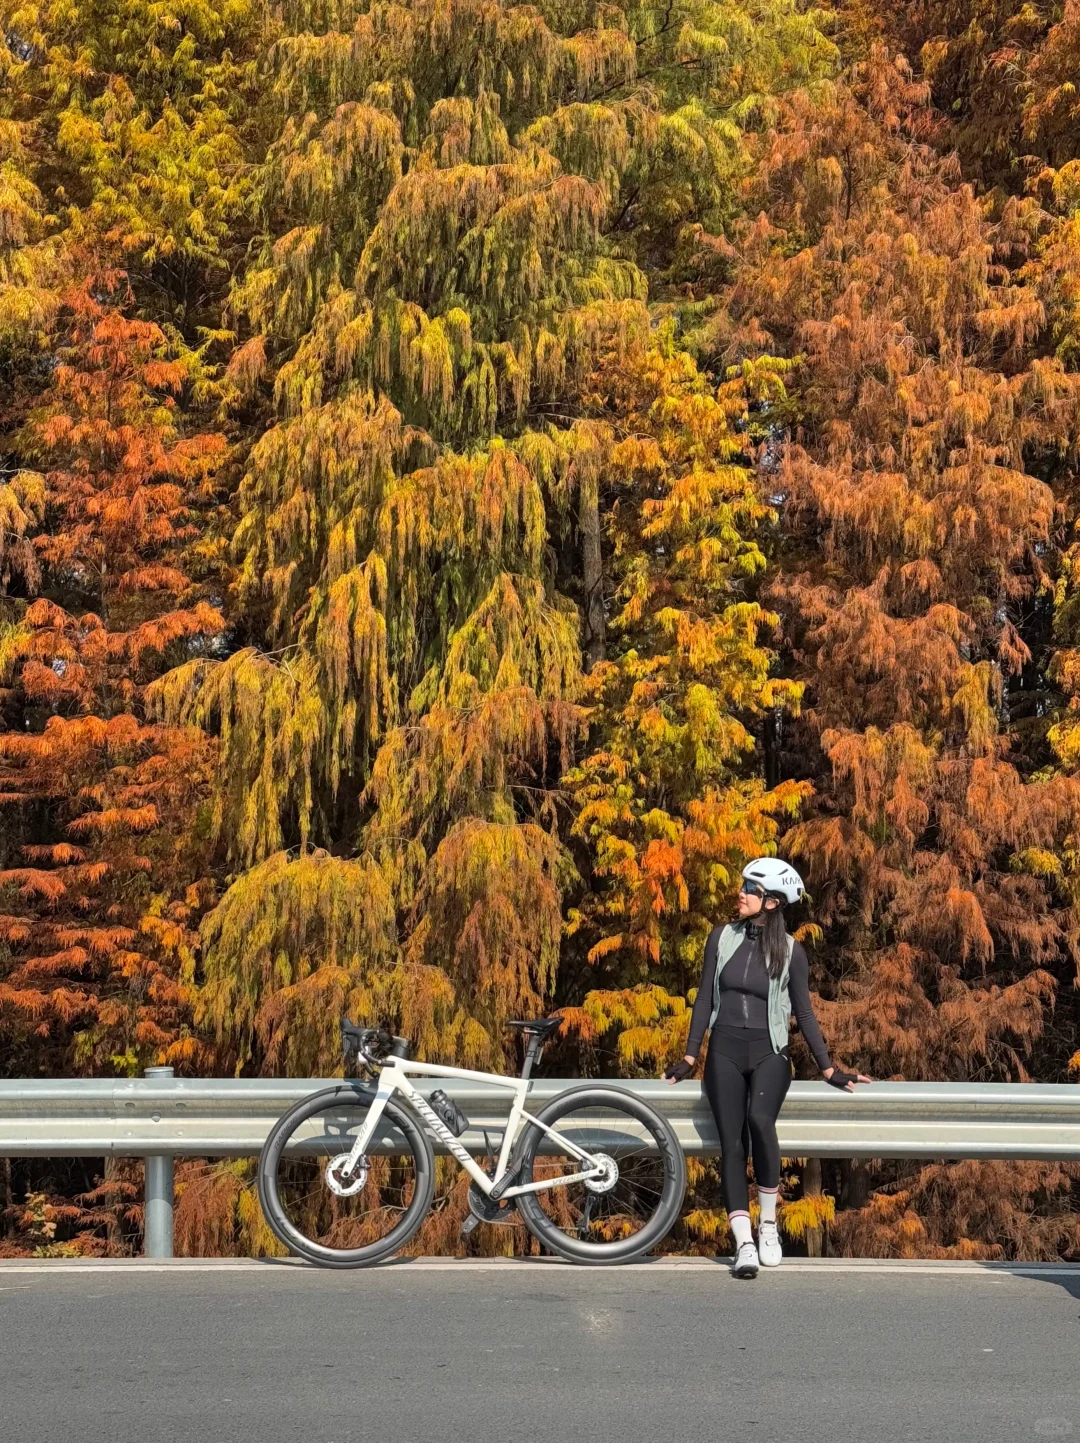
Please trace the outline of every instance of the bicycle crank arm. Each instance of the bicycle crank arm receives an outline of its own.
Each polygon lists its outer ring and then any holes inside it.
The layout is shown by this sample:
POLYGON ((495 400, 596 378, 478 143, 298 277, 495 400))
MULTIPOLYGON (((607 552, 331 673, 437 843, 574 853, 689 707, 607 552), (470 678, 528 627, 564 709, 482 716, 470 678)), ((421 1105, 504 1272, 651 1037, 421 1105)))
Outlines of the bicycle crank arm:
POLYGON ((590 1236, 592 1214, 598 1196, 594 1193, 589 1193, 586 1199, 578 1225, 577 1232, 579 1239, 584 1240, 590 1236))

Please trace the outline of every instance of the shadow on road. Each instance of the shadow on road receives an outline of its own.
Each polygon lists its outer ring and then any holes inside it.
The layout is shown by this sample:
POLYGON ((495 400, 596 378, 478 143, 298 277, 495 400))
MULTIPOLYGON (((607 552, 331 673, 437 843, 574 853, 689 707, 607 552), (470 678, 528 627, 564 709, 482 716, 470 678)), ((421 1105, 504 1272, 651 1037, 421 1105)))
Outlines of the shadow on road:
POLYGON ((1067 1271, 1063 1269, 1060 1273, 1052 1272, 1026 1274, 1020 1273, 1020 1276, 1027 1276, 1031 1281, 1056 1286, 1065 1290, 1074 1299, 1080 1302, 1080 1271, 1067 1271))

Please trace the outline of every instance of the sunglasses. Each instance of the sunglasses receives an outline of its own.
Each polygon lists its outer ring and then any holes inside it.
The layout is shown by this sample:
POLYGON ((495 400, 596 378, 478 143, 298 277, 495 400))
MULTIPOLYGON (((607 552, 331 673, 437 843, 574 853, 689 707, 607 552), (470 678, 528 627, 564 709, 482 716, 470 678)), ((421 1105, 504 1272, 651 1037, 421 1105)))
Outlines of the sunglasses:
POLYGON ((756 896, 764 899, 766 892, 759 884, 749 881, 744 881, 740 887, 740 893, 747 896, 756 896))

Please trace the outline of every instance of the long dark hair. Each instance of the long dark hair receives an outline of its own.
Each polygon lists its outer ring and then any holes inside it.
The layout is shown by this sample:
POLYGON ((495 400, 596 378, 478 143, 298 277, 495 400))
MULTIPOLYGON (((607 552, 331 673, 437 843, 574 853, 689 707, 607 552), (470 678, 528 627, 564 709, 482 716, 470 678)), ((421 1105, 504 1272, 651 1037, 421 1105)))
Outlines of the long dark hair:
POLYGON ((767 974, 770 978, 777 979, 782 973, 787 960, 787 933, 784 912, 784 898, 776 893, 766 893, 763 899, 762 910, 758 915, 760 920, 762 946, 767 974), (775 900, 776 905, 768 908, 767 903, 775 900))

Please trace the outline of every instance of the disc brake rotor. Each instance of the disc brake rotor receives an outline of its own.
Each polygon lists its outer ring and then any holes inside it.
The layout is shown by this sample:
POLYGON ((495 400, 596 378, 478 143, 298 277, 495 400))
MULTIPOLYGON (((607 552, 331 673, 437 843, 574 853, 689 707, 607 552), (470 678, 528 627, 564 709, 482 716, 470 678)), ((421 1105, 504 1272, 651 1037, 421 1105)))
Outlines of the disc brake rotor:
POLYGON ((369 1171, 369 1161, 366 1155, 361 1155, 356 1164, 355 1170, 350 1174, 345 1172, 350 1153, 342 1153, 331 1159, 327 1164, 324 1173, 327 1185, 334 1194, 340 1197, 350 1197, 362 1190, 366 1183, 369 1171))
POLYGON ((597 1175, 584 1180, 584 1186, 590 1193, 601 1194, 611 1191, 617 1183, 619 1176, 619 1169, 616 1160, 608 1154, 602 1153, 593 1153, 589 1155, 595 1164, 602 1165, 604 1170, 597 1175))

